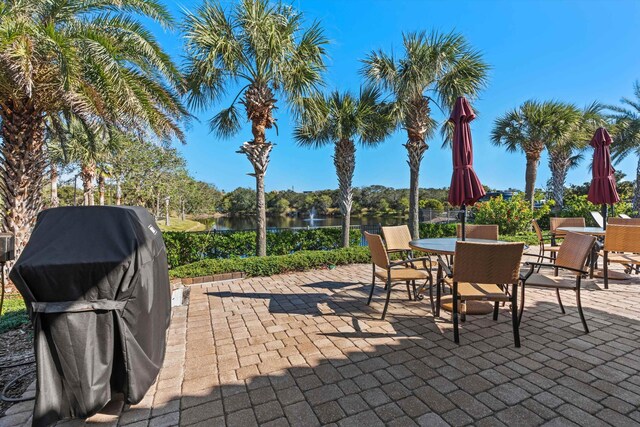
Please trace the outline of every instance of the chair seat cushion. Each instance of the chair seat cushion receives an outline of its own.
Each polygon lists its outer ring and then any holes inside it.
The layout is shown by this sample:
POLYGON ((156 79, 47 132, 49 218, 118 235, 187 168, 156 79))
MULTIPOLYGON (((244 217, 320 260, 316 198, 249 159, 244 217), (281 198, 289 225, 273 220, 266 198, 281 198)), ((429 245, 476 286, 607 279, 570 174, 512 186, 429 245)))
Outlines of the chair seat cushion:
MULTIPOLYGON (((391 269, 391 281, 425 280, 431 276, 426 271, 407 267, 396 267, 391 269)), ((375 275, 382 280, 387 280, 387 270, 376 268, 375 275)))
POLYGON ((544 244, 544 250, 550 252, 558 252, 560 248, 560 246, 558 245, 544 244))
POLYGON ((463 282, 458 284, 458 294, 462 300, 475 301, 485 301, 489 300, 494 301, 507 301, 511 298, 497 285, 493 284, 487 284, 467 283, 463 282))
POLYGON ((526 287, 556 288, 567 289, 576 289, 576 283, 575 279, 567 279, 562 277, 550 276, 536 273, 531 275, 526 281, 525 284, 526 287))
POLYGON ((608 252, 608 261, 610 262, 626 264, 640 264, 640 254, 622 253, 616 253, 608 252))

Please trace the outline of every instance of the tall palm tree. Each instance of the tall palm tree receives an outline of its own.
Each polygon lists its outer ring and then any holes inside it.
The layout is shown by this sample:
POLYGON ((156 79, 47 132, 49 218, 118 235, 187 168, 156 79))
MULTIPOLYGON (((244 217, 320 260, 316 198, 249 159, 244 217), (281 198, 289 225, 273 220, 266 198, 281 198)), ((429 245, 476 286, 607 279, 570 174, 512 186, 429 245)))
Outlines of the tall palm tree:
POLYGON ((634 193, 632 205, 635 212, 640 211, 640 81, 635 81, 633 89, 633 99, 624 97, 620 100, 621 105, 617 106, 608 106, 606 107, 614 113, 610 116, 615 121, 614 132, 615 143, 611 147, 613 161, 618 163, 631 154, 637 155, 638 159, 634 189, 634 193))
POLYGON ((301 118, 293 133, 299 145, 316 148, 334 143, 334 153, 333 158, 339 185, 340 197, 339 205, 342 216, 342 247, 349 247, 350 216, 353 199, 353 189, 352 184, 355 166, 356 138, 361 146, 375 146, 393 131, 394 124, 388 110, 380 101, 381 94, 379 89, 368 87, 361 90, 357 98, 349 93, 335 91, 326 96, 318 94, 303 101, 301 118))
POLYGON ((494 145, 505 146, 509 152, 524 151, 526 158, 525 189, 525 197, 533 205, 537 170, 541 154, 547 145, 566 138, 569 132, 574 129, 580 117, 580 111, 573 105, 555 101, 540 102, 531 100, 525 102, 519 107, 506 113, 495 120, 491 138, 494 145))
POLYGON ((403 35, 403 55, 399 58, 381 51, 371 52, 364 61, 363 74, 368 82, 377 85, 390 93, 393 98, 397 122, 407 133, 407 141, 404 145, 407 150, 410 173, 409 227, 413 238, 419 238, 419 173, 421 161, 428 146, 426 141, 433 136, 437 122, 431 117, 431 102, 435 99, 446 109, 451 109, 458 96, 475 97, 486 84, 488 66, 483 60, 480 54, 469 46, 463 36, 453 33, 445 34, 420 32, 403 35))
POLYGON ((195 12, 186 14, 183 26, 186 42, 187 64, 186 68, 188 101, 194 107, 203 108, 216 101, 229 89, 235 88, 240 81, 242 86, 228 108, 223 109, 210 120, 211 129, 220 137, 227 138, 236 134, 241 128, 238 104, 243 105, 248 119, 251 123, 253 139, 244 143, 239 152, 245 154, 253 166, 256 183, 257 229, 257 255, 266 256, 266 210, 264 188, 264 178, 267 168, 272 145, 266 138, 266 130, 275 126, 276 120, 272 114, 277 104, 276 94, 280 94, 290 106, 295 107, 301 98, 315 91, 320 83, 324 65, 325 46, 327 42, 319 23, 315 22, 304 30, 302 14, 283 4, 272 4, 267 0, 242 0, 226 11, 218 2, 206 0, 195 12))
POLYGON ((604 125, 605 120, 601 113, 603 107, 599 103, 595 102, 583 109, 579 113, 575 110, 576 118, 575 122, 570 121, 564 124, 567 126, 563 133, 563 137, 547 142, 546 146, 548 153, 551 176, 552 190, 553 198, 556 204, 556 209, 561 210, 564 203, 563 201, 566 179, 568 171, 577 166, 583 158, 583 151, 587 146, 593 134, 597 128, 604 125))
POLYGON ((187 115, 177 95, 177 88, 182 84, 181 74, 143 23, 145 18, 171 28, 172 20, 165 7, 155 0, 103 0, 97 1, 75 0, 21 0, 1 2, 0 7, 0 111, 2 144, 0 148, 1 213, 3 230, 16 234, 16 249, 19 254, 27 239, 36 214, 42 206, 42 187, 46 158, 44 150, 45 120, 59 121, 74 115, 88 129, 92 130, 107 123, 141 133, 152 133, 162 138, 183 137, 178 122, 187 115))

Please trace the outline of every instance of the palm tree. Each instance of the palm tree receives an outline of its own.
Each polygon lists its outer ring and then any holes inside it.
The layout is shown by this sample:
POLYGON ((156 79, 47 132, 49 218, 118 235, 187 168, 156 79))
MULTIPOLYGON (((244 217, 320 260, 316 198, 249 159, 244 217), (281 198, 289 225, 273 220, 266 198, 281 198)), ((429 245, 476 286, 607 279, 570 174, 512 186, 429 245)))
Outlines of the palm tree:
POLYGON ((491 139, 495 145, 506 147, 507 151, 513 152, 521 150, 525 153, 526 159, 525 188, 525 198, 530 201, 533 207, 537 170, 541 154, 547 145, 566 139, 569 134, 577 125, 581 115, 579 109, 572 105, 555 101, 538 102, 530 100, 525 102, 519 107, 506 113, 495 121, 491 139))
POLYGON ((62 121, 74 115, 91 132, 107 123, 139 133, 152 133, 162 138, 183 137, 178 124, 187 114, 177 97, 177 88, 183 83, 177 68, 142 22, 145 18, 171 28, 172 21, 165 7, 154 0, 105 0, 97 1, 75 0, 22 0, 3 2, 0 6, 0 111, 2 144, 0 148, 0 168, 2 216, 2 229, 15 234, 17 255, 25 244, 36 214, 42 206, 42 189, 46 158, 44 147, 45 120, 62 121))
POLYGON ((220 4, 207 0, 193 13, 187 13, 183 27, 186 39, 187 65, 186 69, 188 101, 193 107, 204 108, 210 103, 217 101, 233 85, 242 82, 242 86, 228 108, 223 109, 210 120, 211 129, 220 137, 227 138, 236 134, 241 128, 238 103, 244 106, 247 119, 251 122, 252 140, 244 143, 239 152, 245 154, 253 166, 256 183, 257 235, 256 249, 259 256, 266 256, 266 210, 264 188, 264 178, 267 168, 272 145, 266 138, 266 131, 277 124, 272 112, 276 107, 276 94, 280 94, 290 106, 295 107, 301 98, 315 91, 321 82, 321 74, 325 68, 323 60, 327 41, 317 21, 304 31, 302 15, 289 6, 281 4, 272 4, 267 0, 244 0, 234 5, 231 10, 225 11, 220 4))
POLYGON ((316 148, 330 144, 335 144, 333 158, 339 185, 340 197, 339 205, 342 216, 342 247, 349 247, 350 216, 353 198, 353 189, 352 184, 355 166, 355 139, 363 146, 374 146, 381 142, 394 128, 390 114, 380 102, 380 90, 370 87, 360 90, 359 97, 355 98, 348 92, 341 93, 336 90, 327 96, 319 94, 304 100, 301 117, 294 134, 299 145, 316 148))
POLYGON ((623 97, 620 101, 622 105, 618 106, 608 106, 606 107, 614 113, 610 116, 615 122, 614 128, 615 144, 611 144, 612 157, 614 162, 618 163, 632 153, 638 156, 636 175, 632 205, 635 212, 640 211, 640 81, 635 81, 633 91, 634 99, 623 97))
POLYGON ((551 174, 552 192, 557 211, 562 209, 566 178, 568 171, 577 166, 583 158, 582 151, 587 147, 592 136, 596 129, 605 124, 605 120, 601 113, 603 107, 599 103, 595 102, 582 109, 579 113, 575 110, 576 118, 575 123, 567 122, 562 138, 547 142, 546 146, 548 153, 551 174))
POLYGON ((403 35, 404 56, 398 58, 381 51, 371 52, 364 61, 363 74, 368 82, 377 85, 390 93, 393 98, 397 124, 407 132, 407 141, 404 145, 408 153, 408 162, 410 169, 409 227, 413 238, 419 238, 419 168, 425 152, 428 148, 426 141, 433 136, 437 124, 431 116, 431 103, 435 98, 445 109, 451 109, 458 96, 475 97, 486 84, 488 66, 482 59, 481 55, 470 47, 463 36, 453 33, 445 34, 420 32, 403 35), (430 92, 434 97, 426 95, 430 92))

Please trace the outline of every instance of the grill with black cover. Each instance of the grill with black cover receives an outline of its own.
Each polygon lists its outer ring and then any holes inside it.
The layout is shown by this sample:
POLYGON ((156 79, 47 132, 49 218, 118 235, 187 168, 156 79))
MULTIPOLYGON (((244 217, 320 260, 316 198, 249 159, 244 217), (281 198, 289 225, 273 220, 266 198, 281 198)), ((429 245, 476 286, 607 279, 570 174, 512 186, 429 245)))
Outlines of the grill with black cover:
POLYGON ((166 343, 166 333, 170 320, 170 290, 166 252, 162 236, 153 218, 143 207, 65 207, 46 210, 40 213, 28 244, 12 269, 10 277, 25 299, 34 327, 34 338, 37 366, 37 389, 33 426, 44 426, 65 418, 84 418, 96 413, 109 402, 115 393, 122 393, 126 403, 134 404, 139 402, 156 379, 164 358, 166 343))

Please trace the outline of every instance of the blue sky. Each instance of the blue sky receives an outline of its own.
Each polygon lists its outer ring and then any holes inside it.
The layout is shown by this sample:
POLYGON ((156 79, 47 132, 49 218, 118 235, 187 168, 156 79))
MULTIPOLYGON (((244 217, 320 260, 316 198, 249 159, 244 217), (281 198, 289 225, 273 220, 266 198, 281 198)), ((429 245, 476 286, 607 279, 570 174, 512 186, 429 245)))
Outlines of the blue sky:
MULTIPOLYGON (((568 101, 583 106, 595 100, 610 104, 617 103, 622 96, 631 96, 633 82, 640 77, 640 57, 636 43, 640 38, 640 2, 616 0, 561 1, 557 0, 517 1, 479 0, 474 1, 374 0, 296 0, 291 3, 304 12, 307 20, 320 19, 330 41, 326 88, 357 91, 360 85, 360 60, 373 49, 400 50, 402 32, 425 30, 454 31, 462 33, 491 66, 489 85, 473 105, 480 115, 472 124, 476 172, 484 184, 494 188, 524 188, 525 159, 523 153, 511 154, 490 144, 489 137, 494 119, 528 99, 568 101)), ((187 133, 189 143, 179 148, 187 160, 190 172, 197 179, 212 183, 225 190, 231 190, 239 186, 254 187, 254 179, 246 174, 252 170, 247 158, 235 152, 241 143, 250 139, 250 125, 230 140, 219 140, 209 132, 207 121, 219 108, 228 105, 224 102, 196 115, 201 121, 192 123, 187 133)), ((266 137, 276 144, 266 178, 267 191, 292 188, 297 191, 336 188, 337 183, 331 157, 333 148, 307 149, 297 147, 292 137, 293 123, 284 104, 276 112, 280 135, 272 131, 266 137)), ((398 131, 376 149, 358 149, 354 182, 356 186, 376 184, 400 188, 408 188, 409 174, 404 146, 405 132, 398 131)), ((430 141, 421 169, 420 183, 421 187, 444 187, 449 185, 452 168, 450 150, 440 148, 442 142, 439 136, 430 141)), ((569 174, 568 183, 582 183, 590 179, 589 163, 592 152, 588 150, 583 163, 569 174)), ((181 41, 178 34, 159 34, 159 38, 168 51, 178 59, 181 53, 181 41)), ((635 175, 636 157, 632 156, 616 167, 632 179, 635 175)), ((539 167, 537 186, 543 186, 550 176, 545 155, 539 167)), ((197 3, 165 1, 179 20, 181 8, 192 8, 197 3)))

